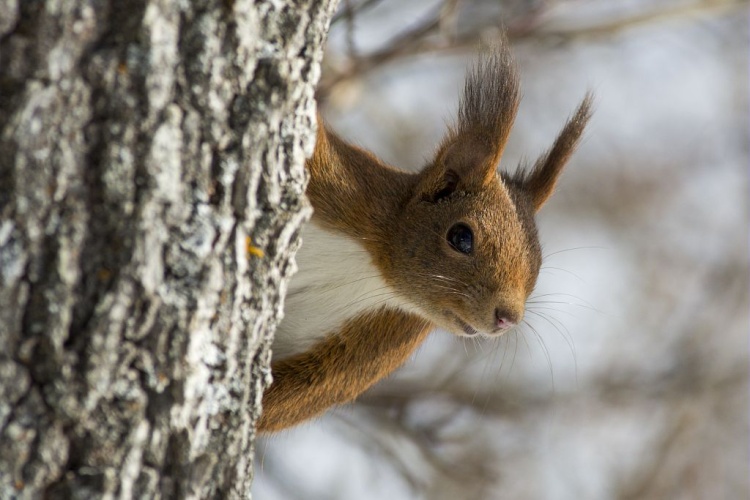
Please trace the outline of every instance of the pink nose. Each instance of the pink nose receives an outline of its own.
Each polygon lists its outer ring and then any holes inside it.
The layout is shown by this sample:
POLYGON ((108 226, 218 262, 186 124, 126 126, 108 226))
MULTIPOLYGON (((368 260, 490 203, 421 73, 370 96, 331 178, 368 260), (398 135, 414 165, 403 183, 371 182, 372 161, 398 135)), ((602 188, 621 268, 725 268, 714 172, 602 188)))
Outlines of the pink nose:
POLYGON ((496 323, 496 327, 501 330, 505 330, 509 329, 514 326, 518 323, 517 315, 509 311, 497 308, 495 312, 496 323))

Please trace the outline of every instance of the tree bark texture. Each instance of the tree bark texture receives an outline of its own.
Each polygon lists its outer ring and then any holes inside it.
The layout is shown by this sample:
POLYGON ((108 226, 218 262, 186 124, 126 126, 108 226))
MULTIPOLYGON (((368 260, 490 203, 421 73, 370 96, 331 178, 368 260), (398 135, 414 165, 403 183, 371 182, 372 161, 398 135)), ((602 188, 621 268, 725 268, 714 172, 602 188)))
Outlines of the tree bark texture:
POLYGON ((304 159, 314 148, 314 93, 324 41, 335 0, 188 0, 0 0, 0 498, 249 498, 255 431, 263 389, 270 383, 269 344, 280 317, 287 280, 293 270, 299 228, 311 211, 304 197, 304 159))

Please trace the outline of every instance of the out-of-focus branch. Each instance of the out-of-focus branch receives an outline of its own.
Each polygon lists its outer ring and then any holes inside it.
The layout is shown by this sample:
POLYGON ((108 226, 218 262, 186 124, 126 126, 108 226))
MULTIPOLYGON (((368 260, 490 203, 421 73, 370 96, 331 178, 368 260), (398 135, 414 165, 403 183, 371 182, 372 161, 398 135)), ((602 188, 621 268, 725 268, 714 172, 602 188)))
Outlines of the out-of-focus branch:
POLYGON ((395 466, 415 491, 425 490, 428 484, 438 477, 442 481, 452 481, 458 484, 470 485, 490 484, 494 479, 491 454, 487 450, 473 449, 458 461, 450 460, 438 449, 446 443, 439 421, 428 426, 414 426, 402 419, 393 419, 386 410, 369 408, 366 412, 361 412, 354 418, 340 414, 341 420, 356 434, 355 438, 361 441, 366 449, 375 449, 388 458, 389 463, 395 466))
MULTIPOLYGON (((458 14, 460 0, 446 0, 423 20, 392 39, 380 49, 353 57, 339 71, 329 67, 319 86, 318 98, 323 101, 332 91, 339 84, 402 58, 428 53, 443 53, 458 52, 474 48, 484 39, 499 34, 499 28, 504 25, 508 37, 512 40, 530 40, 563 42, 575 39, 610 36, 620 31, 648 24, 678 19, 687 19, 710 15, 718 15, 750 5, 750 0, 701 0, 688 4, 681 4, 652 9, 646 12, 639 11, 610 20, 600 21, 593 24, 580 23, 569 26, 555 26, 548 18, 555 3, 530 8, 518 17, 511 19, 491 19, 478 28, 458 34, 454 24, 458 14)), ((354 17, 381 0, 366 0, 359 5, 345 8, 335 19, 347 18, 353 25, 354 17)))
POLYGON ((345 3, 341 10, 334 16, 331 22, 332 26, 336 24, 342 20, 362 13, 382 2, 382 0, 365 0, 355 5, 356 4, 345 3))

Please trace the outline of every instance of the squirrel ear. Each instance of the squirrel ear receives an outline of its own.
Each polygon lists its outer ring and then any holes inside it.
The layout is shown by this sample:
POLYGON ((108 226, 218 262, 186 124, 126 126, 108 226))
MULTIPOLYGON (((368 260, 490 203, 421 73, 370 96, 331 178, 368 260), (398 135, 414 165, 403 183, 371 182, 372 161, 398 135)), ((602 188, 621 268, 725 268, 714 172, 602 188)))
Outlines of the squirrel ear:
POLYGON ((448 169, 440 169, 438 165, 434 165, 424 170, 422 174, 422 178, 419 183, 419 195, 422 201, 436 202, 451 195, 457 188, 460 180, 458 175, 455 171, 448 169))
POLYGON ((519 80, 517 71, 511 55, 507 38, 503 35, 494 46, 484 47, 467 75, 458 111, 458 120, 448 132, 439 148, 435 162, 436 166, 442 165, 445 169, 453 171, 458 175, 461 184, 471 187, 480 188, 496 178, 496 171, 516 115, 520 99, 519 80))
POLYGON ((496 177, 496 172, 504 144, 493 144, 483 141, 481 137, 462 134, 446 138, 438 153, 435 163, 444 168, 446 172, 452 172, 457 179, 461 186, 469 188, 480 188, 488 183, 496 177))
POLYGON ((446 140, 441 147, 433 164, 426 168, 422 173, 419 190, 422 201, 436 202, 449 196, 458 189, 465 190, 475 190, 480 189, 496 176, 496 167, 499 158, 494 158, 486 147, 473 141, 473 138, 457 139, 451 143, 446 140))
POLYGON ((586 125, 591 115, 593 97, 591 93, 587 94, 572 117, 568 121, 556 139, 552 147, 537 160, 531 172, 527 173, 517 174, 516 179, 530 195, 534 206, 537 211, 541 208, 553 192, 558 178, 563 168, 575 150, 579 142, 586 125))

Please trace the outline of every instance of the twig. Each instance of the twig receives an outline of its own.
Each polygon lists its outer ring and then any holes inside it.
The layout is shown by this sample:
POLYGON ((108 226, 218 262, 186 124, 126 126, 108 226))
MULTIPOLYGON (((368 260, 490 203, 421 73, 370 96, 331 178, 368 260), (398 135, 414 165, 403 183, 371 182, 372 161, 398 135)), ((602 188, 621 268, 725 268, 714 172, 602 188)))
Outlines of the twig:
MULTIPOLYGON (((319 87, 319 99, 325 99, 335 86, 346 80, 360 76, 379 67, 401 58, 430 53, 460 52, 468 48, 475 48, 481 39, 481 34, 478 30, 459 36, 452 35, 448 30, 443 29, 447 20, 454 16, 459 2, 452 0, 446 0, 433 14, 420 23, 391 40, 386 46, 371 53, 354 58, 345 70, 324 78, 319 87), (443 35, 437 40, 427 41, 428 37, 438 32, 443 35)), ((609 36, 626 29, 682 17, 697 17, 713 13, 721 13, 731 11, 750 4, 750 0, 703 0, 689 5, 680 5, 646 13, 640 13, 607 22, 571 28, 549 28, 544 26, 542 20, 546 7, 532 11, 508 23, 506 30, 508 38, 512 40, 554 40, 560 42, 576 39, 609 36)), ((502 20, 496 19, 486 25, 502 26, 502 20)))
MULTIPOLYGON (((351 15, 358 15, 375 6, 383 0, 365 0, 357 5, 352 6, 351 11, 351 15)), ((333 18, 331 22, 332 26, 336 24, 341 21, 341 19, 347 18, 350 15, 347 11, 349 6, 347 1, 346 8, 337 13, 333 18)))

